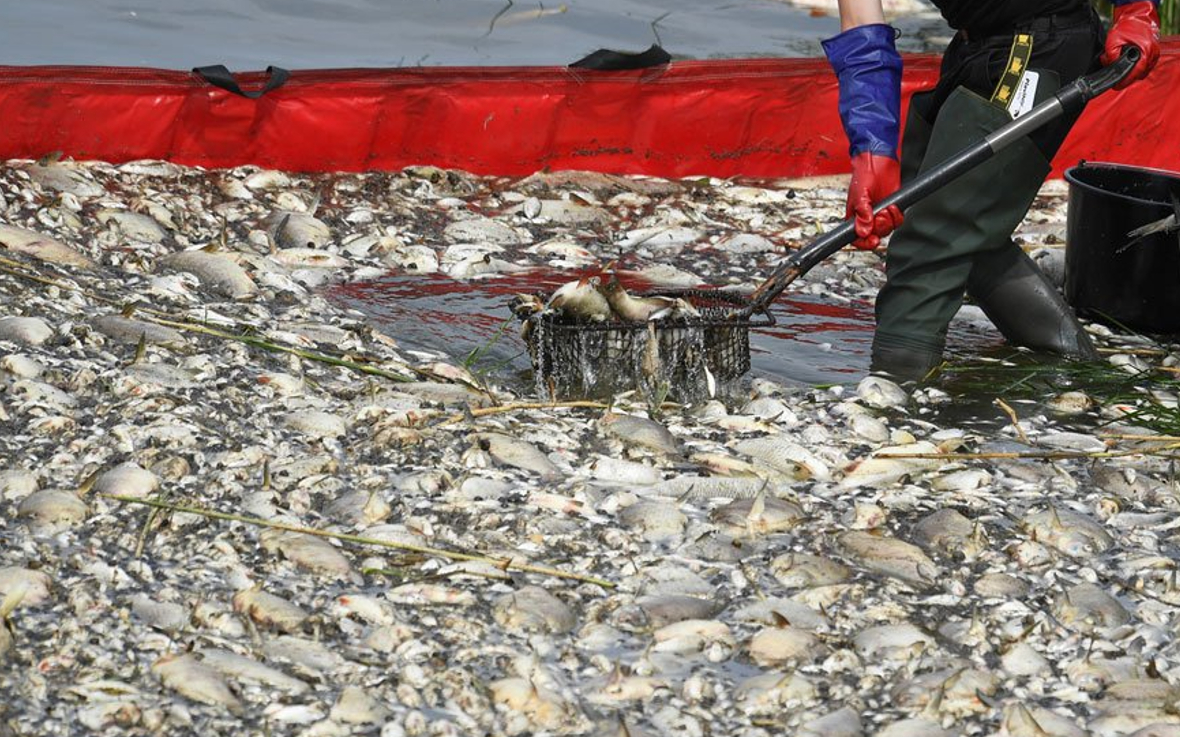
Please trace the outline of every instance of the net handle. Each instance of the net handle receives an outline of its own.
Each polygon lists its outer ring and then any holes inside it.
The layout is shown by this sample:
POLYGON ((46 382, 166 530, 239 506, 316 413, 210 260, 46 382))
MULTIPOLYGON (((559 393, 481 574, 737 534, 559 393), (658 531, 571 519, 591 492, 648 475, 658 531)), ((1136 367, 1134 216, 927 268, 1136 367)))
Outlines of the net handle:
MULTIPOLYGON (((1113 87, 1130 73, 1141 56, 1140 49, 1127 45, 1116 62, 1090 75, 1079 78, 1030 110, 916 178, 879 203, 876 213, 895 205, 903 211, 987 160, 1009 145, 1066 113, 1077 113, 1091 100, 1113 87)), ((856 236, 853 218, 849 218, 793 254, 752 293, 749 304, 736 316, 747 317, 759 311, 765 311, 787 286, 825 259, 853 242, 856 236)))

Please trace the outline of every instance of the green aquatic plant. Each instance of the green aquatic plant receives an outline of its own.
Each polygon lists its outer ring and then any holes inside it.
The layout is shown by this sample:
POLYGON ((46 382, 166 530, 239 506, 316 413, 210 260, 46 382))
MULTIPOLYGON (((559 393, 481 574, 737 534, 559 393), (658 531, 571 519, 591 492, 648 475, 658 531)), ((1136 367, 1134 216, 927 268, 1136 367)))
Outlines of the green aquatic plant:
MULTIPOLYGON (((1017 354, 1003 359, 943 366, 941 386, 953 396, 964 401, 992 401, 997 398, 1013 401, 1030 401, 1042 403, 1067 391, 1080 391, 1092 398, 1100 409, 1079 418, 1079 422, 1100 427, 1114 423, 1134 425, 1164 435, 1180 435, 1180 408, 1175 400, 1180 396, 1180 377, 1173 368, 1144 361, 1142 367, 1118 366, 1106 361, 1089 362, 1067 361, 1041 362, 1029 354, 1017 354)), ((1146 355, 1162 358, 1167 355, 1164 351, 1150 351, 1146 355)))

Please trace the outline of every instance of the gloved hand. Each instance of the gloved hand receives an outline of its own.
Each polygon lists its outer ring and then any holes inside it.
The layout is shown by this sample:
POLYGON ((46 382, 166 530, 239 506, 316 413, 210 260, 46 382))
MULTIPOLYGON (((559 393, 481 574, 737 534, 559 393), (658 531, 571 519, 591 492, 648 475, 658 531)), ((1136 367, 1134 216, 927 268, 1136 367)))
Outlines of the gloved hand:
POLYGON ((1160 36, 1160 23, 1156 3, 1151 0, 1115 0, 1112 25, 1108 34, 1101 60, 1104 65, 1109 65, 1118 59, 1125 45, 1138 46, 1143 56, 1133 69, 1114 89, 1122 89, 1147 75, 1157 62, 1160 54, 1159 42, 1160 36))
POLYGON ((894 206, 874 218, 873 205, 896 190, 900 182, 900 169, 897 158, 900 123, 900 86, 902 62, 894 44, 894 28, 884 24, 869 24, 851 28, 823 42, 824 50, 839 80, 839 110, 844 129, 849 139, 853 175, 848 194, 847 217, 856 217, 857 240, 853 244, 858 248, 871 250, 902 221, 902 213, 894 206))
POLYGON ((882 238, 888 235, 903 222, 903 214, 897 206, 893 205, 874 216, 874 204, 896 191, 900 185, 900 163, 894 158, 863 152, 852 157, 852 176, 848 194, 846 217, 856 217, 855 227, 858 238, 852 243, 857 249, 872 250, 878 247, 882 238))

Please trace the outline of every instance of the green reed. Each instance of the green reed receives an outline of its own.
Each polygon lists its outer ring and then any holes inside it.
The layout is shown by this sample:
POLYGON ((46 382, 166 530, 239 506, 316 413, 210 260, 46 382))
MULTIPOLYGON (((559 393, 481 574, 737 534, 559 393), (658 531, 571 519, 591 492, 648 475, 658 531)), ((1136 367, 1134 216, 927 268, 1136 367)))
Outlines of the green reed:
POLYGON ((1084 392, 1108 411, 1104 418, 1095 410, 1084 424, 1103 426, 1115 422, 1138 426, 1163 435, 1180 435, 1180 409, 1170 401, 1171 395, 1180 395, 1180 375, 1153 364, 1140 371, 1130 371, 1104 362, 1082 362, 1059 360, 1040 361, 1027 354, 1016 354, 1003 361, 982 363, 966 362, 946 365, 942 369, 941 387, 957 398, 973 398, 998 397, 1010 400, 1031 400, 1041 402, 1060 393, 1072 390, 1084 392))

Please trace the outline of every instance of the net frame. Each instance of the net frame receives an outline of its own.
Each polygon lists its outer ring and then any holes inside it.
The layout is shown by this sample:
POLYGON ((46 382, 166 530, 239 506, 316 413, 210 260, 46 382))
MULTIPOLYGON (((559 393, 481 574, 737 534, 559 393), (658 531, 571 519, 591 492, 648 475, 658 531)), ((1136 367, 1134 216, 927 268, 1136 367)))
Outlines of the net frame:
POLYGON ((691 304, 699 316, 665 318, 657 321, 582 321, 569 318, 559 311, 544 311, 528 318, 526 336, 538 394, 555 398, 607 398, 621 392, 637 389, 647 396, 664 396, 684 401, 694 401, 713 394, 718 386, 734 382, 750 369, 749 328, 771 326, 775 321, 768 309, 750 311, 751 301, 747 296, 724 290, 683 289, 649 293, 638 296, 680 298, 691 304))

